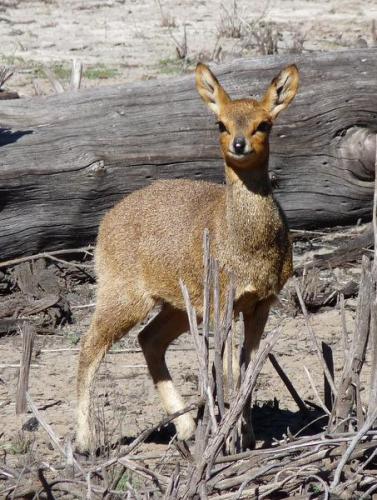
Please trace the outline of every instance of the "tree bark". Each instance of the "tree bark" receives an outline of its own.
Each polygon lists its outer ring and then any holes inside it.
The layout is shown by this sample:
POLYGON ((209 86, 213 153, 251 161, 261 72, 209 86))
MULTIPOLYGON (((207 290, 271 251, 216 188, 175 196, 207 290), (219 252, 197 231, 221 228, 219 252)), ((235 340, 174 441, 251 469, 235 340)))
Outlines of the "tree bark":
MULTIPOLYGON (((0 102, 0 256, 1 260, 42 251, 81 246, 94 241, 99 222, 105 211, 126 194, 159 178, 187 177, 223 182, 223 169, 214 117, 206 108, 195 90, 193 74, 182 77, 64 93, 56 96, 27 98, 0 102)), ((354 223, 359 219, 371 220, 374 183, 375 142, 377 127, 377 48, 307 55, 289 55, 240 60, 213 68, 219 79, 232 97, 261 96, 271 80, 284 65, 296 63, 301 73, 301 83, 298 95, 288 110, 279 117, 271 135, 270 171, 276 186, 275 191, 292 228, 311 228, 354 223)))

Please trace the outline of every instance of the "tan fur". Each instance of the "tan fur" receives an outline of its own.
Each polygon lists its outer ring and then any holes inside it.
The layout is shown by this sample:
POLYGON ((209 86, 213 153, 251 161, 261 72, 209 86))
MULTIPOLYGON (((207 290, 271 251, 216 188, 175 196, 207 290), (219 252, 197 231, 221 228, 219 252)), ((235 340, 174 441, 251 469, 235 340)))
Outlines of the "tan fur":
MULTIPOLYGON (((232 101, 215 77, 205 65, 199 64, 196 71, 196 82, 199 93, 227 129, 220 134, 220 143, 225 162, 226 186, 187 180, 159 181, 128 196, 107 213, 100 226, 96 254, 96 270, 98 278, 97 306, 90 328, 82 342, 78 374, 78 421, 77 444, 82 451, 91 447, 93 438, 90 423, 90 390, 95 372, 102 358, 113 342, 120 339, 158 303, 162 304, 162 311, 140 335, 140 342, 152 377, 167 412, 172 413, 183 408, 183 401, 173 385, 164 357, 168 344, 188 328, 184 304, 179 285, 179 278, 185 282, 198 315, 202 315, 202 287, 203 265, 202 242, 204 229, 209 228, 212 255, 219 261, 223 291, 230 271, 234 274, 236 289, 235 312, 242 311, 245 319, 245 347, 248 355, 257 347, 265 325, 271 303, 292 273, 292 258, 287 226, 283 215, 273 196, 268 175, 268 131, 260 128, 261 123, 270 125, 279 112, 287 106, 296 94, 298 83, 298 72, 295 66, 287 67, 274 79, 261 103, 251 99, 232 101), (247 155, 241 156, 232 153, 232 141, 241 134, 245 138, 247 155)), ((176 420, 178 436, 186 439, 194 432, 195 424, 190 414, 176 420)))

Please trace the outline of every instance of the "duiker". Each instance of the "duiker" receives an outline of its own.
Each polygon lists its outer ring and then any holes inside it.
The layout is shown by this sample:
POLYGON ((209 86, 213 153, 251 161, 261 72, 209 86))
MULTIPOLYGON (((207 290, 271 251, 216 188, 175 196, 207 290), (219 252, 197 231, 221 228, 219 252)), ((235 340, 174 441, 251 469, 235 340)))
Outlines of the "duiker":
MULTIPOLYGON (((287 225, 281 209, 274 198, 268 172, 269 146, 269 134, 277 115, 288 106, 297 92, 299 77, 296 65, 288 66, 279 73, 269 86, 262 100, 248 99, 232 100, 206 65, 198 64, 196 71, 196 87, 201 97, 217 117, 220 136, 220 146, 225 162, 225 186, 200 181, 182 180, 158 181, 126 197, 106 214, 100 226, 95 256, 98 284, 96 308, 91 325, 81 344, 78 373, 78 414, 77 447, 83 451, 91 447, 93 442, 93 430, 90 423, 90 390, 98 366, 111 345, 123 337, 134 325, 143 320, 156 303, 162 305, 161 312, 140 332, 139 339, 149 370, 166 412, 171 414, 184 408, 184 402, 174 385, 165 362, 165 353, 170 343, 189 328, 179 283, 180 277, 187 286, 198 315, 202 315, 203 229, 208 228, 211 240, 211 253, 219 263, 221 284, 225 290, 228 272, 232 273, 236 292, 235 301, 235 314, 243 313, 245 325, 245 351, 248 360, 252 350, 258 347, 272 302, 292 273, 292 257, 287 225)), ((195 431, 195 421, 189 413, 174 419, 179 439, 188 439, 195 431)))

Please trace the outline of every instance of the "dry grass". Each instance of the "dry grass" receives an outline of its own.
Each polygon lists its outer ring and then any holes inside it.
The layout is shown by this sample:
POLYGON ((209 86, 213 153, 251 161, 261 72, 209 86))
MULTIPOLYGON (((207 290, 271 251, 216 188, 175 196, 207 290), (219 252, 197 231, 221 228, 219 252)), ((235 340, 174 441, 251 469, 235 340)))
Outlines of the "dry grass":
POLYGON ((278 53, 278 43, 281 39, 281 36, 275 24, 267 21, 260 20, 260 21, 245 24, 244 30, 245 34, 242 43, 242 47, 255 50, 259 55, 270 55, 278 53))
POLYGON ((250 51, 259 55, 269 55, 276 54, 280 51, 291 53, 302 53, 304 49, 304 43, 306 39, 306 35, 299 29, 291 29, 292 39, 286 48, 282 43, 283 37, 276 22, 270 22, 267 18, 267 13, 269 6, 269 2, 266 2, 264 9, 260 15, 252 19, 248 18, 240 9, 236 0, 234 0, 231 6, 221 5, 220 18, 217 27, 217 38, 233 38, 238 40, 238 45, 244 50, 250 51))
POLYGON ((220 19, 217 28, 218 37, 233 38, 237 39, 242 38, 243 32, 243 23, 239 9, 238 5, 237 0, 233 0, 231 7, 228 7, 224 4, 221 5, 220 15, 220 19))
POLYGON ((13 71, 8 67, 4 66, 0 66, 0 91, 4 89, 3 88, 5 84, 13 75, 13 71))
POLYGON ((168 12, 164 9, 160 1, 161 0, 156 0, 158 6, 160 11, 160 19, 161 19, 160 23, 161 27, 172 28, 178 27, 175 18, 168 12))

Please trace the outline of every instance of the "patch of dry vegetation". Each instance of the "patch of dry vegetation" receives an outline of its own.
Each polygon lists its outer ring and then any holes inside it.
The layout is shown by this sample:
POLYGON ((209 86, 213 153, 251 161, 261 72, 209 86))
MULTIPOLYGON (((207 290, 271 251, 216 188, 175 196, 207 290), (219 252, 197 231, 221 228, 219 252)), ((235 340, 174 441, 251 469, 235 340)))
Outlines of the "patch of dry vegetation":
MULTIPOLYGON (((202 497, 227 499, 234 498, 291 498, 298 495, 314 498, 329 498, 330 494, 342 498, 369 498, 377 488, 377 342, 376 269, 365 256, 363 260, 355 329, 352 335, 345 321, 343 296, 338 294, 339 313, 342 318, 342 332, 345 362, 341 376, 335 381, 330 347, 321 348, 304 303, 314 298, 305 289, 305 302, 300 287, 296 281, 296 297, 304 315, 308 336, 323 372, 326 387, 323 399, 317 388, 319 381, 310 376, 310 366, 306 371, 313 388, 313 401, 304 400, 272 351, 279 333, 276 329, 267 335, 253 361, 248 367, 244 367, 242 347, 237 351, 241 370, 240 385, 231 377, 223 377, 224 364, 232 374, 233 357, 229 355, 236 340, 242 346, 242 322, 235 327, 232 320, 234 291, 231 286, 227 292, 228 302, 224 315, 220 315, 217 264, 210 257, 208 235, 205 240, 204 311, 203 329, 199 331, 195 312, 185 285, 181 284, 186 303, 199 366, 199 399, 183 411, 197 410, 198 427, 194 443, 177 442, 174 438, 163 450, 142 454, 139 447, 157 431, 161 432, 178 414, 167 417, 142 431, 131 443, 118 438, 106 421, 104 408, 108 403, 105 396, 97 410, 98 456, 85 457, 73 455, 70 437, 63 439, 46 422, 27 391, 26 398, 36 421, 46 432, 51 444, 60 457, 48 462, 36 450, 33 440, 23 431, 10 443, 0 443, 4 461, 0 468, 0 482, 2 495, 23 495, 44 498, 58 497, 69 491, 68 498, 81 498, 88 494, 110 499, 127 497, 176 499, 202 497), (297 406, 298 423, 295 429, 287 427, 282 439, 276 439, 264 447, 253 450, 246 449, 243 439, 250 427, 250 396, 264 366, 269 358, 297 406), (372 364, 370 386, 362 400, 360 378, 367 350, 372 354, 372 364), (209 307, 215 308, 215 324, 209 324, 209 307)), ((273 419, 284 418, 276 404, 254 407, 253 416, 256 427, 270 425, 273 419)), ((75 263, 67 264, 73 273, 75 263)), ((65 261, 59 258, 58 264, 64 266, 65 261)))

